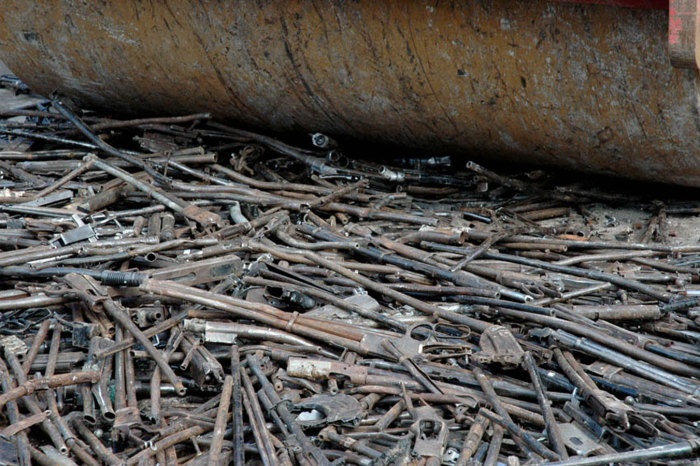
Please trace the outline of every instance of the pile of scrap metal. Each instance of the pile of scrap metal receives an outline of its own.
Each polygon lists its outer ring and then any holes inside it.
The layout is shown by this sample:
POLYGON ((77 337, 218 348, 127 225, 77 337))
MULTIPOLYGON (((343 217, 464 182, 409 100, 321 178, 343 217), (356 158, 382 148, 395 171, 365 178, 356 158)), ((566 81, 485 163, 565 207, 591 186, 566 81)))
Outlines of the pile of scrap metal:
POLYGON ((1 455, 3 464, 300 464, 419 465, 520 464, 585 465, 661 461, 667 464, 698 456, 700 408, 700 287, 700 245, 695 238, 674 238, 670 220, 699 214, 698 205, 590 189, 581 184, 567 184, 543 171, 505 177, 474 163, 453 167, 450 157, 419 160, 395 158, 392 166, 345 158, 330 138, 316 133, 305 148, 212 122, 207 114, 122 121, 76 112, 58 100, 4 113, 0 218, 0 310, 1 455), (644 221, 625 236, 606 238, 594 209, 597 204, 630 204, 649 212, 644 221))
POLYGON ((80 2, 76 0, 5 0, 0 22, 0 60, 39 93, 59 92, 85 108, 103 108, 135 114, 171 115, 204 112, 269 132, 316 131, 350 139, 393 144, 434 155, 441 152, 536 164, 700 187, 700 97, 699 3, 694 0, 553 0, 408 1, 376 0, 333 1, 297 0, 193 2, 188 0, 149 3, 145 9, 142 0, 111 2, 80 2))

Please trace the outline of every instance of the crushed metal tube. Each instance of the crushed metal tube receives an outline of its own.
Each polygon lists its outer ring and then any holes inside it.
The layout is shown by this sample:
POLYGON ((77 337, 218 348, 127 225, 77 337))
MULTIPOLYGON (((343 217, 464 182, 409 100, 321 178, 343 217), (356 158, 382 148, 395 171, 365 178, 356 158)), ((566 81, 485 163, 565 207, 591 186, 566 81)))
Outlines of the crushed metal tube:
POLYGON ((700 453, 700 245, 697 233, 677 235, 678 222, 699 215, 698 203, 616 192, 562 180, 546 171, 507 175, 445 157, 435 164, 402 156, 376 163, 342 155, 343 143, 318 132, 299 146, 211 121, 208 114, 120 121, 75 110, 60 101, 34 100, 30 108, 3 111, 1 122, 0 263, 0 461, 4 464, 98 464, 430 465, 523 464, 584 465, 649 462, 677 464, 700 453), (628 230, 602 207, 632 204, 643 214, 628 230))

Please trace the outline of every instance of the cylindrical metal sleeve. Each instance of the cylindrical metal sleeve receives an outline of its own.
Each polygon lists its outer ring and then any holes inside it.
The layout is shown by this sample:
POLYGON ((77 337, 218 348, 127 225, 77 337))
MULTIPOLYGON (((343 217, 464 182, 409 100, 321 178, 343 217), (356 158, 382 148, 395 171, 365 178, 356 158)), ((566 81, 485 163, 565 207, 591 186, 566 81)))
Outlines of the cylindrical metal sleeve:
POLYGON ((248 125, 283 131, 320 131, 325 134, 409 145, 425 152, 534 162, 643 179, 700 186, 700 125, 697 72, 672 68, 667 49, 668 11, 545 1, 488 0, 480 1, 299 0, 258 2, 251 0, 196 2, 186 0, 95 2, 72 0, 6 0, 0 20, 0 59, 37 91, 46 94, 57 89, 83 105, 162 113, 184 113, 204 111, 248 125))

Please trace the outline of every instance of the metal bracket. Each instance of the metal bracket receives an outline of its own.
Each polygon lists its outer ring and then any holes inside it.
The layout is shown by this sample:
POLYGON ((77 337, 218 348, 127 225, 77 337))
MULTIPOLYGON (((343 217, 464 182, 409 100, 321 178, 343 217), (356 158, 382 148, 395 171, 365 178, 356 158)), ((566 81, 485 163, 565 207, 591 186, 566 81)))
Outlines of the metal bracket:
POLYGON ((671 59, 671 64, 676 68, 700 69, 700 23, 698 15, 698 0, 670 0, 669 5, 669 52, 671 59))
POLYGON ((410 428, 415 437, 415 441, 412 452, 417 458, 426 457, 435 457, 441 460, 448 440, 448 428, 446 422, 438 415, 436 410, 430 406, 423 406, 409 410, 414 421, 410 428))
POLYGON ((299 422, 301 425, 310 427, 337 423, 357 425, 364 414, 362 407, 357 399, 349 395, 341 394, 332 395, 320 394, 306 398, 294 403, 293 408, 294 411, 309 409, 314 409, 320 412, 324 417, 321 419, 313 421, 303 421, 299 422))
POLYGON ((476 362, 484 364, 498 363, 506 369, 511 368, 516 368, 522 361, 524 352, 510 330, 502 326, 493 326, 484 331, 481 336, 479 343, 481 351, 472 355, 472 357, 476 362))
POLYGON ((580 456, 586 457, 587 456, 602 449, 601 444, 597 441, 587 432, 575 423, 564 423, 559 425, 566 446, 580 456))

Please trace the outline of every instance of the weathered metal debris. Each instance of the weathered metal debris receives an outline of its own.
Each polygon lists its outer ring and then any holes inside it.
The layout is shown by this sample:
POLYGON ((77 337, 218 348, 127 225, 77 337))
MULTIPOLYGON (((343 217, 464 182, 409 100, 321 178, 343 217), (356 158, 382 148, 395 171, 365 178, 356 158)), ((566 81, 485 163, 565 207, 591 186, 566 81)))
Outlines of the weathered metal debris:
POLYGON ((427 464, 550 464, 567 465, 662 462, 697 456, 700 445, 700 352, 698 348, 700 255, 697 233, 685 242, 671 242, 670 216, 699 213, 697 204, 651 201, 575 185, 559 185, 544 172, 506 178, 471 162, 463 169, 453 159, 399 160, 393 167, 346 158, 317 133, 305 148, 209 121, 208 115, 122 121, 86 114, 82 117, 55 101, 39 109, 5 112, 1 132, 8 136, 2 154, 0 333, 2 337, 0 454, 4 464, 427 464), (594 203, 633 203, 650 211, 644 222, 618 239, 599 238, 594 203))

